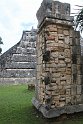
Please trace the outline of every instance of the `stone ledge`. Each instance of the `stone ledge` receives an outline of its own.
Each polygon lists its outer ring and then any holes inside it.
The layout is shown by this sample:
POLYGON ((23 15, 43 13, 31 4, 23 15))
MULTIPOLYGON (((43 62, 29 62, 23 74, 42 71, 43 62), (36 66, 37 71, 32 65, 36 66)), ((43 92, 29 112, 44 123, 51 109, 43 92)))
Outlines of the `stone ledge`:
POLYGON ((71 114, 79 112, 82 112, 83 110, 83 104, 74 105, 70 105, 62 107, 60 107, 48 110, 45 108, 45 105, 43 105, 35 98, 33 98, 32 101, 33 105, 42 113, 45 118, 51 118, 58 117, 63 114, 71 114))
POLYGON ((11 83, 11 85, 14 84, 14 85, 17 84, 15 85, 20 84, 35 84, 36 80, 36 78, 34 76, 31 80, 31 78, 0 78, 0 85, 3 84, 1 85, 6 84, 10 85, 11 83))
POLYGON ((40 22, 42 23, 38 25, 38 34, 39 32, 43 26, 43 25, 48 24, 57 24, 64 25, 69 27, 74 26, 74 25, 73 21, 63 20, 55 18, 50 17, 52 18, 45 16, 45 18, 40 22))

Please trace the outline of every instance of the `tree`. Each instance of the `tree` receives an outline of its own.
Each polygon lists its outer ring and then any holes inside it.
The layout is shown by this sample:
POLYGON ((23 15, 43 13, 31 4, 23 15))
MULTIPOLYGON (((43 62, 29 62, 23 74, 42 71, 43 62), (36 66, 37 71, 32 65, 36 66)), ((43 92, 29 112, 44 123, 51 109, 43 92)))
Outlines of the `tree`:
POLYGON ((75 22, 76 30, 78 28, 82 33, 83 30, 83 8, 81 9, 80 10, 76 18, 75 22))
MULTIPOLYGON (((0 45, 3 44, 2 38, 0 36, 0 45)), ((2 52, 2 48, 0 46, 0 54, 2 52)))
POLYGON ((0 44, 3 44, 2 38, 0 36, 0 44))

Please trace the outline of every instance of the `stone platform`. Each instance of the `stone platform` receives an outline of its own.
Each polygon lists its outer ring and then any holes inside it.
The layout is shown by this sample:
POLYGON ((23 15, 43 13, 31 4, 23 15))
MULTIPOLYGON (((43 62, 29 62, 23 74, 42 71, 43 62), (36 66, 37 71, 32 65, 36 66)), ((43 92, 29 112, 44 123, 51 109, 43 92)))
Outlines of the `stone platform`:
POLYGON ((35 96, 32 100, 33 105, 42 113, 45 118, 52 118, 61 116, 63 114, 73 114, 79 112, 83 112, 83 104, 73 105, 66 105, 62 107, 55 108, 51 109, 47 108, 47 106, 46 105, 42 105, 41 102, 39 102, 36 98, 35 100, 35 96))

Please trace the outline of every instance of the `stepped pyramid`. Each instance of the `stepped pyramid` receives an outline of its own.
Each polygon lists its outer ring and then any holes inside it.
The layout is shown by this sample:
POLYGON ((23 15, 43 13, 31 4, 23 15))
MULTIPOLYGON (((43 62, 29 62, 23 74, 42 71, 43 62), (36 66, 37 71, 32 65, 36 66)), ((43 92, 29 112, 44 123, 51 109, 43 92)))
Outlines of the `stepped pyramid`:
POLYGON ((35 79, 36 69, 35 71, 36 67, 36 44, 37 30, 35 29, 30 30, 32 31, 23 31, 22 37, 20 41, 15 45, 3 54, 0 57, 0 83, 17 83, 15 84, 20 83, 25 83, 30 82, 30 83, 34 81, 35 79))

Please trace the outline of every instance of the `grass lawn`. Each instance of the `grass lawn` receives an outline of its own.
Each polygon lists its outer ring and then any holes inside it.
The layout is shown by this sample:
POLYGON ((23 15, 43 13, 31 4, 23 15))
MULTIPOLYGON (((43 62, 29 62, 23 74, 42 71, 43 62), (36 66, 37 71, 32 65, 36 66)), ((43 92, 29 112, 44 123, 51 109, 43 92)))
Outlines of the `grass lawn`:
POLYGON ((0 86, 0 124, 39 124, 40 120, 40 119, 37 118, 33 107, 31 103, 32 96, 34 95, 34 91, 29 91, 27 90, 27 86, 25 85, 21 85, 17 86, 0 86))
POLYGON ((82 115, 80 118, 75 118, 77 119, 73 118, 71 121, 71 119, 67 120, 57 121, 58 120, 54 120, 50 119, 52 120, 45 119, 40 116, 40 113, 39 116, 37 112, 32 105, 31 100, 34 95, 34 91, 31 91, 27 90, 27 86, 25 85, 18 85, 16 86, 0 86, 0 124, 83 124, 83 119, 82 115))

